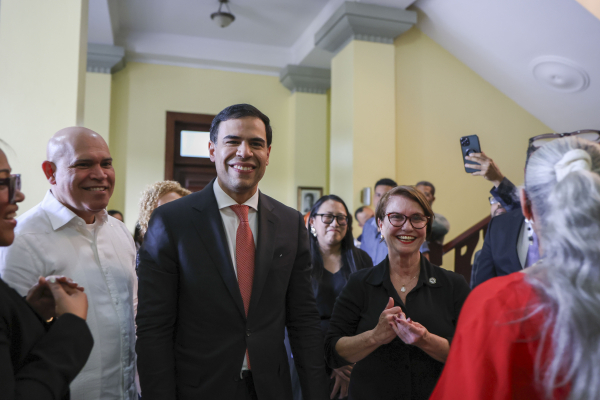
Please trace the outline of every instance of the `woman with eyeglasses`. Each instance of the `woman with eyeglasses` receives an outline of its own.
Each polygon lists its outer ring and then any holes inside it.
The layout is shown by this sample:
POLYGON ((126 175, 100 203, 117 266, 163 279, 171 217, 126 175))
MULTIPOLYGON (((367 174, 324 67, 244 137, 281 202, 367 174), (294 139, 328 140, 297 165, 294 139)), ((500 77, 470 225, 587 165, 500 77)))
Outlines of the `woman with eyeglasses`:
POLYGON ((378 204, 375 216, 382 235, 388 248, 388 257, 374 268, 353 274, 337 299, 330 321, 325 343, 326 357, 329 365, 334 368, 354 364, 349 389, 349 399, 365 399, 428 399, 443 369, 462 305, 469 292, 469 286, 462 276, 433 265, 419 253, 419 249, 431 230, 433 212, 425 196, 413 186, 398 186, 385 194, 378 204))
POLYGON ((600 399, 600 145, 577 137, 566 137, 548 142, 533 152, 526 165, 524 188, 521 192, 521 206, 524 216, 530 220, 539 240, 540 260, 523 271, 488 280, 475 288, 464 306, 446 368, 431 399, 488 399, 493 400, 516 399, 564 399, 577 400, 600 399))
MULTIPOLYGON (((321 327, 324 337, 329 325, 329 321, 336 299, 345 285, 351 273, 368 268, 373 267, 372 260, 367 253, 355 247, 352 231, 352 218, 344 201, 336 195, 328 195, 320 198, 312 207, 309 217, 309 238, 312 266, 312 282, 318 309, 321 317, 321 327)), ((330 385, 331 397, 346 398, 352 370, 352 365, 347 365, 333 370, 328 367, 326 372, 330 378, 330 385)))
MULTIPOLYGON (((88 358, 93 346, 92 335, 85 321, 88 307, 87 298, 82 288, 68 278, 52 276, 47 278, 41 277, 24 298, 0 279, 0 395, 1 399, 69 399, 69 384, 83 367, 88 358), (52 317, 54 322, 47 323, 52 317)), ((25 199, 20 190, 20 175, 10 175, 11 169, 4 152, 0 149, 0 214, 3 218, 0 222, 0 246, 8 246, 13 243, 15 235, 17 204, 25 199)))

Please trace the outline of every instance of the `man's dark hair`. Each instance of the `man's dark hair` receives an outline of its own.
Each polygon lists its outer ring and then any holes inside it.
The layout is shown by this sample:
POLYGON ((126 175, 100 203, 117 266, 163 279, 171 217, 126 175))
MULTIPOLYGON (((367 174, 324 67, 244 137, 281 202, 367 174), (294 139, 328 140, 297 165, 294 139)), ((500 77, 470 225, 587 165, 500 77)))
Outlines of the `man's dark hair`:
POLYGON ((114 216, 115 214, 119 214, 123 219, 123 215, 120 211, 116 210, 108 210, 107 212, 110 216, 114 216))
POLYGON ((358 214, 362 212, 365 208, 365 206, 362 206, 357 209, 356 210, 354 214, 356 220, 358 221, 358 214))
POLYGON ((414 186, 426 186, 431 188, 431 192, 432 196, 435 196, 435 188, 433 184, 427 181, 420 181, 414 186))
POLYGON ((213 119, 210 130, 210 141, 216 144, 217 142, 219 126, 222 121, 226 121, 232 119, 238 119, 248 117, 253 117, 261 119, 265 126, 267 142, 267 146, 271 146, 272 136, 272 129, 270 125, 270 119, 255 107, 248 104, 235 104, 224 109, 213 119))
POLYGON ((376 188, 379 186, 389 186, 393 188, 398 186, 396 182, 393 180, 389 178, 384 178, 377 181, 374 187, 376 188))

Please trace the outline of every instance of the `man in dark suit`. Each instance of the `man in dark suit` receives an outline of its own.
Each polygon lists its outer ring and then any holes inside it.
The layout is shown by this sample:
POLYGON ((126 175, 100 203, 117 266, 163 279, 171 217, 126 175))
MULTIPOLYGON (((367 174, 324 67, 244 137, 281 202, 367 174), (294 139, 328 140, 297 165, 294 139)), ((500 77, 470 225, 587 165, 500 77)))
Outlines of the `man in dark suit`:
POLYGON ((214 119, 211 127, 210 158, 215 163, 218 177, 203 190, 157 208, 154 212, 140 252, 139 279, 139 303, 137 317, 137 352, 143 400, 193 399, 292 399, 289 367, 284 342, 284 327, 288 329, 289 337, 305 400, 328 398, 320 321, 310 282, 310 259, 306 229, 301 215, 296 211, 259 192, 258 184, 268 166, 272 133, 268 118, 253 106, 242 104, 226 108, 214 119))
POLYGON ((527 211, 527 207, 523 209, 519 191, 513 183, 505 177, 492 159, 482 152, 471 155, 465 158, 478 164, 464 164, 467 167, 479 170, 471 175, 481 176, 495 184, 490 193, 508 213, 492 217, 487 230, 482 250, 476 256, 472 267, 471 280, 470 284, 472 289, 489 279, 519 271, 535 263, 539 258, 539 254, 537 238, 529 222, 527 222, 523 213, 527 211))
POLYGON ((473 266, 471 280, 471 287, 473 288, 487 280, 497 276, 503 276, 523 269, 523 265, 520 260, 519 255, 519 239, 522 238, 521 232, 525 219, 520 208, 518 208, 506 213, 492 218, 489 224, 482 249, 473 266))

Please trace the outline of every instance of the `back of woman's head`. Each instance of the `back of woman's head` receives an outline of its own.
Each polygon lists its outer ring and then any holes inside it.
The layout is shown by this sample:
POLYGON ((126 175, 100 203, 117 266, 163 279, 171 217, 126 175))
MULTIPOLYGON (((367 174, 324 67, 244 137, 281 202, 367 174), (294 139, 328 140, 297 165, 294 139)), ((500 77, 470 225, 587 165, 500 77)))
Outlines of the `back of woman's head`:
POLYGON ((537 372, 547 396, 551 397, 554 388, 568 381, 571 389, 570 399, 600 399, 600 386, 597 381, 600 374, 600 281, 600 145, 573 137, 554 140, 539 149, 528 160, 525 176, 525 190, 533 210, 536 228, 540 241, 543 259, 539 264, 527 270, 528 280, 540 295, 543 311, 548 317, 541 335, 552 341, 553 355, 543 364, 537 365, 537 372))
POLYGON ((140 211, 138 222, 140 226, 140 233, 143 238, 148 228, 148 224, 152 213, 158 205, 158 200, 167 193, 176 193, 182 197, 192 193, 187 189, 182 187, 179 182, 173 181, 158 181, 146 188, 142 194, 139 205, 140 211))

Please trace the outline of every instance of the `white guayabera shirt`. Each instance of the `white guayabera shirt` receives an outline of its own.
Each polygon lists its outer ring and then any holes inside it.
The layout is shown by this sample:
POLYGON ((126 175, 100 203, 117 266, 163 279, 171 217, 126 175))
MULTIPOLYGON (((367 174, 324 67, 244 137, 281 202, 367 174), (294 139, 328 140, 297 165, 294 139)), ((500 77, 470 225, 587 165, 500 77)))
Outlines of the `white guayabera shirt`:
POLYGON ((137 306, 137 280, 135 272, 135 247, 131 236, 123 223, 111 217, 104 211, 98 214, 94 224, 86 225, 85 221, 55 199, 50 190, 42 202, 18 218, 15 241, 11 246, 0 248, 0 274, 3 280, 22 295, 26 295, 31 286, 37 282, 39 276, 65 275, 85 288, 89 304, 87 322, 94 339, 94 346, 86 365, 70 386, 72 400, 103 400, 111 399, 133 400, 138 398, 135 386, 135 330, 134 317, 137 306))

